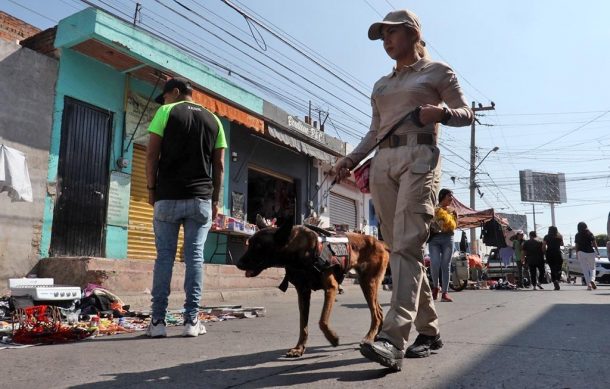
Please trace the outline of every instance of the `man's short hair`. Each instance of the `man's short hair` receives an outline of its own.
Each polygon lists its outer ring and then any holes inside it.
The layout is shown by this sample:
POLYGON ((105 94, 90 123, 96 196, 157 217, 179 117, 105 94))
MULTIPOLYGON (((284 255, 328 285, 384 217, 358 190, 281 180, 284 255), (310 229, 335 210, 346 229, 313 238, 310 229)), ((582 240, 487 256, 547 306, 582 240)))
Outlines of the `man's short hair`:
POLYGON ((176 77, 170 79, 166 82, 160 95, 155 98, 155 102, 162 104, 164 103, 164 94, 171 91, 175 88, 179 90, 181 95, 185 95, 190 96, 192 93, 192 87, 190 81, 184 78, 180 77, 176 77))

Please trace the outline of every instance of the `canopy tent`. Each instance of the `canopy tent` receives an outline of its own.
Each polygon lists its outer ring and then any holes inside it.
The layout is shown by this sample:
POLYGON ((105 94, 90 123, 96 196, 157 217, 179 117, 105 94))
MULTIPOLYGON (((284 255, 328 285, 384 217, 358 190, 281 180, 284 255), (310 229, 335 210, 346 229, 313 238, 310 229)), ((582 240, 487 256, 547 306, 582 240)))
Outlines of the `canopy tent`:
POLYGON ((453 197, 451 205, 458 215, 458 223, 457 227, 460 229, 475 228, 480 227, 485 222, 495 218, 497 221, 503 225, 508 225, 506 219, 499 218, 495 213, 493 208, 480 211, 475 210, 466 206, 454 197, 453 197))

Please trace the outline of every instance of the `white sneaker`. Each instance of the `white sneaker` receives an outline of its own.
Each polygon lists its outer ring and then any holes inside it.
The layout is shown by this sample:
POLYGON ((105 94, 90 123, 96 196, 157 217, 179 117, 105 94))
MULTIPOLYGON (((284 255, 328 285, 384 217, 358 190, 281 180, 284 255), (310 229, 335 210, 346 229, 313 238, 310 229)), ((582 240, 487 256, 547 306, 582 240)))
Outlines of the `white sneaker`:
POLYGON ((151 320, 151 322, 148 327, 146 333, 146 335, 152 338, 160 338, 167 337, 165 321, 161 320, 157 322, 151 320))
POLYGON ((205 326, 201 321, 197 319, 194 323, 189 322, 191 321, 186 321, 182 335, 184 337, 197 337, 198 335, 202 335, 206 333, 207 333, 206 327, 205 326))

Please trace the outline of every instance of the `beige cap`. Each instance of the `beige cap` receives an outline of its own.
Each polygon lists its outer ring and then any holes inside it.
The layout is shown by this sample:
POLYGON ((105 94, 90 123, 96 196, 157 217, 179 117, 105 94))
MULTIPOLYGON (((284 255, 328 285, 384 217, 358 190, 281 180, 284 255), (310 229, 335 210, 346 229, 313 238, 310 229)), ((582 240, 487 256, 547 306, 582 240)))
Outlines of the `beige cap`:
POLYGON ((399 10, 393 11, 387 14, 383 20, 384 21, 373 23, 368 30, 368 35, 369 39, 374 40, 381 39, 381 25, 395 25, 404 24, 409 27, 416 29, 417 31, 421 31, 421 26, 419 21, 417 15, 410 11, 405 9, 406 10, 399 10))

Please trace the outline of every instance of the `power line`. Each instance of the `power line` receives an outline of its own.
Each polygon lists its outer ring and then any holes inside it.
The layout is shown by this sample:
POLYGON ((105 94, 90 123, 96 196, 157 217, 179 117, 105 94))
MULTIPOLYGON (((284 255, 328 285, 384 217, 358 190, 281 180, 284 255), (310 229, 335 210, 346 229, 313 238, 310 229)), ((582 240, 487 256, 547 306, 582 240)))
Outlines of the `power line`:
POLYGON ((370 4, 368 0, 362 0, 380 17, 381 18, 385 17, 374 7, 370 4))
POLYGON ((528 151, 529 152, 533 151, 552 143, 558 140, 562 139, 575 132, 583 128, 589 124, 604 116, 610 112, 610 110, 608 110, 599 115, 595 117, 589 121, 576 128, 565 133, 560 136, 553 139, 547 142, 533 148, 528 151))
MULTIPOLYGON (((317 84, 280 62, 272 58, 267 57, 273 62, 289 72, 295 75, 315 87, 327 93, 348 106, 368 117, 370 117, 369 113, 363 111, 347 101, 317 84)), ((246 42, 199 13, 195 12, 191 9, 177 0, 172 0, 177 4, 194 15, 204 20, 243 44, 260 53, 259 49, 246 42)), ((228 42, 217 34, 211 31, 187 16, 164 4, 159 0, 154 0, 158 3, 170 11, 182 17, 213 36, 237 50, 239 50, 236 46, 228 42)), ((269 66, 254 58, 251 58, 262 65, 267 67, 269 66)), ((307 92, 314 94, 314 93, 306 89, 307 92)), ((285 75, 280 75, 289 80, 285 75)))
POLYGON ((52 23, 56 23, 59 22, 55 19, 50 18, 26 6, 16 2, 12 0, 7 0, 11 3, 31 12, 32 13, 45 19, 52 22, 52 23))
POLYGON ((368 91, 371 89, 371 86, 365 84, 358 78, 352 75, 328 59, 306 44, 301 42, 293 36, 283 30, 266 18, 239 1, 240 0, 234 0, 234 2, 240 5, 244 9, 253 14, 275 29, 275 32, 284 36, 294 44, 309 52, 319 60, 335 70, 336 72, 340 73, 344 76, 368 91))
MULTIPOLYGON (((365 93, 364 93, 343 79, 323 65, 318 61, 301 50, 292 44, 268 27, 263 23, 254 18, 238 7, 233 4, 228 0, 222 0, 223 3, 232 8, 237 12, 241 14, 245 18, 251 20, 258 25, 273 35, 282 42, 300 54, 337 79, 349 87, 363 96, 368 99, 370 97, 365 93)), ((177 2, 179 1, 173 0, 177 2)))

